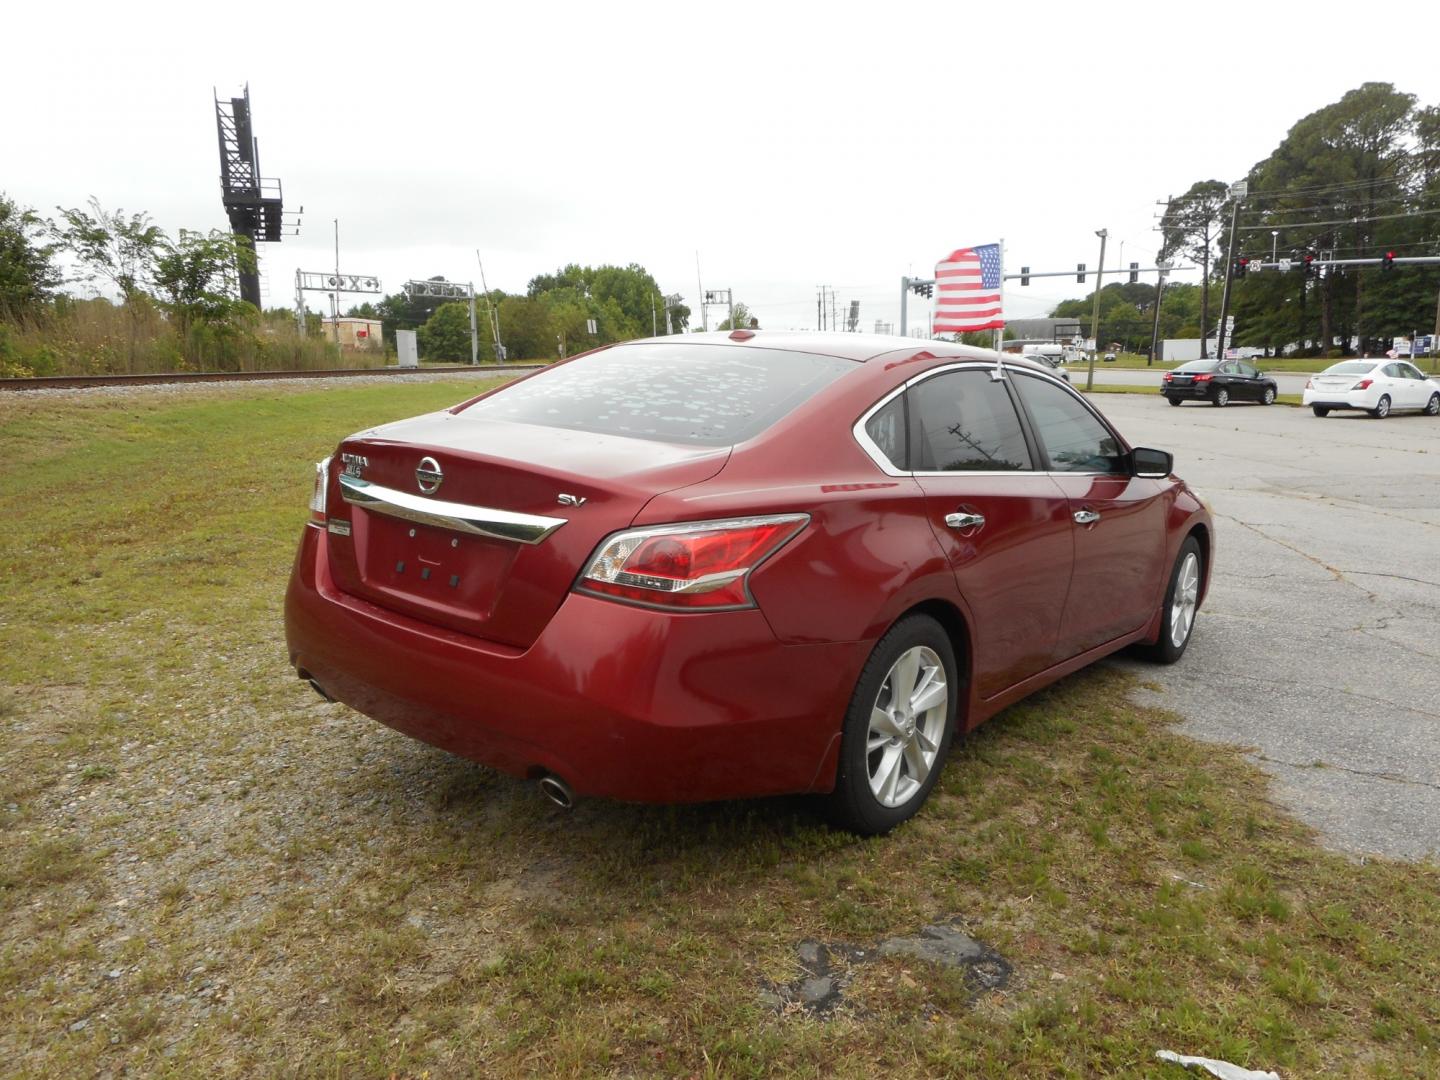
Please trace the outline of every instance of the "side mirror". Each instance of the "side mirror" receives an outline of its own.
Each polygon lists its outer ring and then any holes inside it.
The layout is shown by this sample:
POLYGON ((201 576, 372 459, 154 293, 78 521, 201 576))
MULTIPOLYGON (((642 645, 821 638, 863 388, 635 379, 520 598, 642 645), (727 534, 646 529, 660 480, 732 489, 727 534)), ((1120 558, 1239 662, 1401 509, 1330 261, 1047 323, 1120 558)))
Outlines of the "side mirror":
POLYGON ((1148 448, 1138 447, 1131 450, 1131 471, 1134 476, 1149 478, 1166 478, 1173 472, 1173 455, 1168 452, 1148 448))

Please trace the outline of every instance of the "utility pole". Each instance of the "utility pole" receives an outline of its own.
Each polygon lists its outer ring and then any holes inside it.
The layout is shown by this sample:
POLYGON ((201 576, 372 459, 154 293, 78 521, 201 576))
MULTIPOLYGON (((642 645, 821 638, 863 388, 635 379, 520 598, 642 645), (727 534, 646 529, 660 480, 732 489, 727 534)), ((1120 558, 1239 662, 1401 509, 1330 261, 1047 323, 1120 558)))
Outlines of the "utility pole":
POLYGON ((505 353, 501 338, 501 332, 498 311, 489 293, 479 249, 476 249, 477 263, 482 281, 482 289, 485 294, 493 336, 497 364, 505 361, 505 353))
POLYGON ((1436 317, 1434 335, 1432 336, 1430 354, 1431 352, 1432 371, 1440 371, 1440 292, 1437 292, 1437 298, 1436 317))
POLYGON ((339 342, 339 315, 340 295, 338 287, 340 283, 340 267, 338 233, 338 217, 334 220, 335 238, 335 275, 338 288, 334 294, 333 322, 334 340, 338 348, 339 342))
POLYGON ((907 320, 908 296, 910 284, 910 278, 902 275, 901 283, 900 322, 900 336, 905 337, 908 329, 907 320))
POLYGON ((1160 312, 1165 280, 1165 270, 1161 269, 1158 276, 1154 305, 1154 320, 1152 332, 1152 342, 1150 352, 1147 358, 1147 367, 1151 367, 1157 358, 1159 343, 1159 332, 1160 312))
POLYGON ((705 301, 705 294, 701 277, 699 252, 697 248, 696 255, 697 277, 697 288, 702 310, 702 329, 708 333, 708 306, 705 301))
POLYGON ((1244 179, 1231 185, 1229 190, 1232 200, 1232 215, 1227 246, 1226 271, 1222 296, 1222 305, 1217 333, 1217 350, 1220 361, 1225 359, 1225 351, 1230 341, 1226 331, 1231 285, 1235 260, 1234 242, 1239 208, 1248 193, 1248 183, 1244 179))
POLYGON ((1100 293, 1103 280, 1106 241, 1108 236, 1108 229, 1103 228, 1095 232, 1101 242, 1096 284, 1092 309, 1092 330, 1093 345, 1088 366, 1086 392, 1093 390, 1093 379, 1097 354, 1100 347, 1099 332, 1099 313, 1100 293))

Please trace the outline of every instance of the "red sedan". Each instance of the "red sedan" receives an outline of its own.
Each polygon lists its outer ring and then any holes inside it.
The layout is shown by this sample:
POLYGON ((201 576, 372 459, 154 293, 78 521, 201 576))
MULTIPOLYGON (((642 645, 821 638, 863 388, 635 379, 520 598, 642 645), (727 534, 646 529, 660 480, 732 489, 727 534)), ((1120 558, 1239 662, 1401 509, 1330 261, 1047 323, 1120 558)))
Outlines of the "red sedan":
POLYGON ((628 342, 580 356, 440 412, 357 433, 317 468, 315 493, 285 600, 291 664, 322 693, 418 739, 539 783, 562 806, 583 795, 666 803, 789 793, 823 793, 835 822, 862 833, 882 833, 915 813, 934 785, 952 739, 1042 686, 1130 644, 1167 663, 1184 653, 1214 553, 1211 517, 1161 451, 1132 448, 1088 402, 1039 364, 952 344, 860 336, 739 331, 628 342))

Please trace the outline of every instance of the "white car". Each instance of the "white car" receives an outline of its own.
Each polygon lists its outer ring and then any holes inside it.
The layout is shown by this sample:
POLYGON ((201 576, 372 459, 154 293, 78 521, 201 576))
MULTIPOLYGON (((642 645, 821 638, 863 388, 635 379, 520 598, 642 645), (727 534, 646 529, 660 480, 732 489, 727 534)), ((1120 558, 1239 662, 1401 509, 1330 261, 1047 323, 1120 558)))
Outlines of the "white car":
POLYGON ((1334 365, 1307 381, 1303 394, 1303 403, 1310 406, 1317 417, 1323 417, 1338 409, 1363 410, 1382 420, 1394 410, 1418 410, 1432 416, 1440 415, 1440 381, 1428 377, 1411 363, 1403 360, 1387 360, 1382 358, 1345 361, 1334 365))

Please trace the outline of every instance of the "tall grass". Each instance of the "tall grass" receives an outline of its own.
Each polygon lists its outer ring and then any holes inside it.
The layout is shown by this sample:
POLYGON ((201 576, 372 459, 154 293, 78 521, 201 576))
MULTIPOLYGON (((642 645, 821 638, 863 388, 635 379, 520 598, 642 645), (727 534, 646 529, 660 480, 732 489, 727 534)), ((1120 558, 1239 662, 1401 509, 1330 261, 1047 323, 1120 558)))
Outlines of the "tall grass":
POLYGON ((136 374, 181 371, 315 370, 346 367, 379 367, 386 362, 385 352, 344 350, 320 337, 300 335, 292 318, 285 312, 262 313, 246 320, 195 326, 185 338, 160 310, 145 300, 119 306, 105 299, 62 299, 43 315, 17 323, 0 323, 0 377, 108 374, 136 374))

